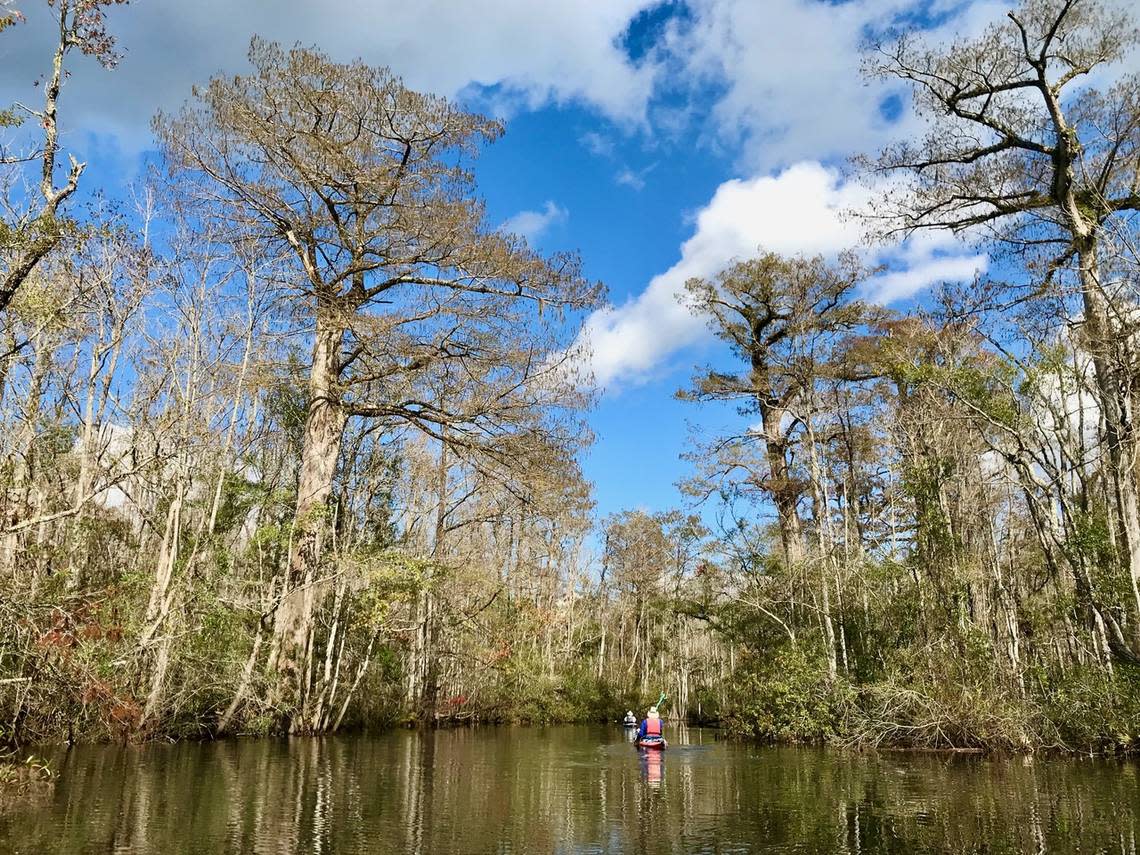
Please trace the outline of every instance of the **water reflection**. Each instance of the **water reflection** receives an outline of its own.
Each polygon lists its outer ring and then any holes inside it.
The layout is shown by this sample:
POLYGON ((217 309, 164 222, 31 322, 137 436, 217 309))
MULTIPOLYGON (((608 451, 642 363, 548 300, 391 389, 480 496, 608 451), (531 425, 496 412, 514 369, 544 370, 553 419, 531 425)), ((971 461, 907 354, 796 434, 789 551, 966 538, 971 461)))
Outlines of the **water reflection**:
POLYGON ((235 741, 197 745, 81 748, 57 758, 60 777, 51 794, 0 808, 0 851, 20 853, 381 852, 449 853, 490 852, 830 852, 841 853, 964 852, 1109 852, 1136 855, 1140 786, 1135 765, 1096 761, 1027 761, 897 754, 857 755, 806 749, 773 749, 718 742, 709 731, 670 729, 668 751, 638 751, 618 728, 561 727, 411 732, 317 740, 235 741))
POLYGON ((664 779, 664 762, 665 752, 661 750, 638 748, 641 760, 642 780, 652 789, 659 789, 664 779))

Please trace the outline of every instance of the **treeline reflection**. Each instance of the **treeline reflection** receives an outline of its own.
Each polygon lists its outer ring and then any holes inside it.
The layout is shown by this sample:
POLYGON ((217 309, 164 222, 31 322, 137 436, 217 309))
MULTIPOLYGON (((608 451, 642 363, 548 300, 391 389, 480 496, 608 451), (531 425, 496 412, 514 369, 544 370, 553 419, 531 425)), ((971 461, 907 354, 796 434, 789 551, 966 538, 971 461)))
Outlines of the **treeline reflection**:
POLYGON ((857 754, 815 749, 763 748, 717 741, 708 730, 675 731, 665 755, 639 753, 616 730, 588 727, 400 731, 374 736, 75 749, 55 759, 60 775, 48 797, 8 801, 0 811, 0 850, 20 853, 381 852, 832 852, 841 853, 964 852, 1137 852, 1138 783, 1136 765, 1116 762, 898 754, 857 754))

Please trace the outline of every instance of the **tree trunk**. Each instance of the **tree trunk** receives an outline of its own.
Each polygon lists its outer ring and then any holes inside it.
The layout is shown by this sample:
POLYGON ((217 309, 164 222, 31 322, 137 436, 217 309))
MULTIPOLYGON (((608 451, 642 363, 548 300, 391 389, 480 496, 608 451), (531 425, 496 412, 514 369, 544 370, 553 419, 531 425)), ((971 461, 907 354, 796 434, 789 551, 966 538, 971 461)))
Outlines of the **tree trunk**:
POLYGON ((290 730, 296 732, 303 723, 296 715, 303 707, 308 688, 305 677, 309 673, 310 643, 319 584, 317 578, 324 532, 327 526, 327 506, 332 490, 346 419, 338 382, 344 328, 341 321, 326 307, 318 312, 309 387, 309 401, 304 433, 294 521, 294 539, 290 551, 285 589, 277 609, 274 630, 276 645, 276 700, 290 730))
POLYGON ((1106 455, 1115 521, 1121 540, 1122 558, 1130 580, 1133 597, 1132 616, 1133 653, 1140 652, 1140 518, 1140 499, 1138 495, 1136 469, 1137 453, 1131 394, 1133 379, 1128 373, 1131 368, 1116 356, 1121 343, 1112 324, 1109 306, 1100 285, 1096 238, 1090 235, 1080 253, 1080 278, 1087 345, 1092 357, 1105 435, 1106 455))
POLYGON ((800 493, 799 487, 792 479, 788 458, 788 442, 782 423, 787 414, 787 409, 761 403, 762 428, 765 444, 766 457, 770 470, 768 488, 776 508, 782 548, 785 560, 789 567, 802 562, 805 552, 803 540, 802 524, 797 507, 800 493))
POLYGON ((830 587, 833 582, 838 585, 838 573, 834 561, 834 543, 830 526, 830 498, 824 472, 819 460, 815 437, 811 424, 811 417, 806 417, 807 434, 806 439, 812 484, 819 550, 821 602, 822 609, 821 616, 827 659, 829 680, 835 681, 837 673, 836 636, 831 606, 830 587), (835 571, 830 579, 829 570, 835 571))
POLYGON ((19 569, 18 559, 21 555, 21 535, 14 526, 31 516, 31 499, 37 471, 36 457, 37 424, 41 412, 46 385, 54 364, 55 339, 38 333, 33 340, 32 363, 29 369, 28 393, 22 407, 19 437, 15 444, 12 471, 3 523, 10 526, 0 543, 0 576, 12 578, 19 569))

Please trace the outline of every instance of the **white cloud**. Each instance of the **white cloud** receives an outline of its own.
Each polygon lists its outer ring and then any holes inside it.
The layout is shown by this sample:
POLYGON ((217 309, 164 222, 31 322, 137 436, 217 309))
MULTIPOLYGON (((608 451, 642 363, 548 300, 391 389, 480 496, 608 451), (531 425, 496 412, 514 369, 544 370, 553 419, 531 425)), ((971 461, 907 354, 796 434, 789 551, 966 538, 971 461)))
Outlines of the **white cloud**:
MULTIPOLYGON (((1002 20, 1008 0, 948 0, 934 9, 915 0, 851 0, 841 3, 800 0, 686 0, 680 14, 631 61, 622 39, 641 13, 660 5, 664 0, 425 0, 413 3, 396 0, 207 0, 179 3, 152 1, 111 8, 107 15, 125 55, 118 69, 109 72, 80 57, 61 103, 64 125, 117 134, 131 151, 148 143, 147 122, 157 108, 174 109, 188 97, 191 86, 219 73, 243 71, 248 38, 254 33, 288 44, 317 45, 339 60, 356 57, 392 67, 412 87, 451 96, 463 93, 494 111, 576 102, 591 107, 623 128, 651 124, 664 134, 692 134, 695 121, 734 146, 749 169, 770 169, 807 159, 824 160, 878 147, 888 137, 912 129, 907 121, 892 124, 880 114, 881 100, 895 89, 866 81, 859 72, 863 38, 917 11, 946 16, 946 22, 929 36, 935 41, 956 32, 976 33, 987 23, 1002 20), (671 95, 688 85, 687 99, 661 98, 663 83, 671 95)), ((39 2, 27 5, 28 23, 0 35, 0 102, 35 100, 29 84, 44 73, 52 55, 50 8, 39 2)), ((580 138, 593 153, 610 157, 613 141, 593 130, 580 138)))
POLYGON ((933 284, 940 282, 958 282, 968 280, 981 273, 985 272, 988 266, 988 255, 966 255, 930 256, 925 258, 909 254, 909 266, 905 269, 887 272, 867 282, 864 289, 867 299, 883 305, 908 299, 933 284))
MULTIPOLYGON (((802 162, 774 175, 728 181, 719 186, 712 199, 696 216, 694 234, 682 245, 680 261, 652 279, 644 292, 620 306, 601 309, 588 317, 580 341, 591 354, 589 368, 597 385, 611 388, 619 382, 645 380, 680 350, 709 336, 704 319, 691 314, 677 299, 689 278, 713 276, 737 259, 750 257, 760 249, 787 254, 832 254, 858 244, 862 236, 857 223, 843 213, 868 204, 873 192, 861 184, 842 181, 837 172, 816 162, 802 162)), ((896 270, 872 280, 867 286, 871 297, 885 303, 908 297, 936 281, 969 278, 985 266, 986 257, 968 254, 942 236, 932 236, 894 250, 883 248, 871 255, 888 258, 896 270)))
POLYGON ((532 243, 539 239, 551 226, 565 222, 568 218, 568 212, 565 208, 558 206, 555 202, 548 200, 541 211, 525 210, 516 214, 503 223, 501 230, 523 236, 532 243))
POLYGON ((615 182, 621 185, 630 187, 635 190, 639 190, 643 189, 645 185, 645 181, 641 174, 635 172, 627 167, 619 171, 615 177, 615 182))
MULTIPOLYGON (((190 88, 219 72, 242 72, 249 39, 254 33, 287 44, 316 45, 340 61, 355 58, 392 67, 411 87, 451 96, 473 87, 496 86, 529 108, 548 103, 581 102, 626 125, 643 121, 657 71, 651 61, 631 62, 620 41, 632 18, 659 0, 442 0, 322 0, 318 3, 301 0, 198 0, 190 3, 144 2, 109 9, 108 19, 125 55, 117 70, 105 71, 90 60, 79 58, 61 101, 61 115, 68 126, 118 134, 130 148, 146 145, 148 121, 158 108, 175 108, 190 95, 190 88)), ((52 55, 50 9, 42 2, 25 8, 27 23, 0 36, 0 99, 33 99, 30 84, 46 70, 52 55)))
POLYGON ((613 156, 614 146, 612 139, 596 131, 590 131, 582 134, 579 138, 580 143, 595 156, 604 157, 608 157, 613 156))
MULTIPOLYGON (((773 169, 808 158, 825 160, 879 147, 888 137, 914 129, 906 118, 896 124, 888 121, 879 110, 884 98, 901 90, 863 78, 859 70, 866 34, 890 28, 902 14, 919 8, 912 0, 851 0, 842 4, 810 0, 688 0, 693 15, 691 26, 673 29, 668 50, 691 79, 724 87, 711 113, 716 134, 734 144, 743 143, 740 159, 752 168, 773 169)), ((975 33, 990 21, 1001 20, 1007 5, 1003 0, 982 0, 958 5, 940 29, 929 36, 936 40, 958 31, 975 33)))
MULTIPOLYGON (((338 60, 355 58, 391 66, 411 87, 451 96, 465 94, 486 109, 507 111, 571 102, 583 103, 626 128, 652 123, 667 132, 671 116, 691 130, 694 112, 709 102, 708 83, 720 88, 710 124, 724 140, 745 143, 741 159, 753 167, 770 168, 805 159, 823 159, 877 146, 892 130, 877 109, 886 88, 865 83, 858 71, 861 41, 868 31, 883 28, 919 6, 916 0, 853 0, 838 4, 807 0, 687 0, 686 11, 633 61, 623 47, 623 37, 640 14, 663 0, 423 0, 412 4, 398 0, 242 0, 201 0, 191 3, 152 2, 110 8, 108 18, 125 56, 117 70, 107 71, 80 57, 60 103, 65 126, 117 134, 129 150, 148 144, 147 122, 158 108, 174 109, 188 97, 191 86, 219 73, 243 71, 249 37, 255 34, 287 44, 317 45, 338 60), (690 104, 654 98, 663 81, 691 81, 690 104)), ((27 7, 28 23, 0 35, 0 102, 35 99, 29 85, 43 74, 50 60, 52 30, 48 5, 34 2, 27 7)), ((954 7, 941 31, 973 31, 1004 14, 1004 0, 969 0, 954 7)), ((592 130, 581 138, 590 151, 608 156, 612 141, 592 130)))
POLYGON ((647 176, 656 168, 657 164, 653 163, 648 166, 639 170, 635 170, 629 167, 623 167, 615 176, 615 182, 620 185, 629 187, 636 191, 644 190, 647 176))

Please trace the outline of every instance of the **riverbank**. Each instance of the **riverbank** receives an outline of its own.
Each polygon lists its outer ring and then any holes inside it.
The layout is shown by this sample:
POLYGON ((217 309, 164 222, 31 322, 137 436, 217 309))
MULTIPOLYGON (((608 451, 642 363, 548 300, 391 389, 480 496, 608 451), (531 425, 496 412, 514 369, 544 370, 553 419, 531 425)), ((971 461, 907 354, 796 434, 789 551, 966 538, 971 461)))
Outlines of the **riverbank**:
MULTIPOLYGON (((123 619, 138 614, 139 592, 127 586, 105 589, 103 599, 77 598, 44 585, 34 598, 0 600, 0 666, 0 745, 208 740, 228 735, 265 736, 289 732, 370 731, 408 724, 559 723, 613 720, 629 708, 641 713, 666 690, 665 714, 718 725, 733 736, 765 743, 974 750, 1009 753, 1131 754, 1140 746, 1140 675, 1134 665, 1045 658, 1014 673, 1002 665, 989 642, 921 647, 917 633, 911 644, 892 648, 851 631, 846 667, 833 669, 823 648, 798 639, 744 631, 752 626, 724 605, 714 632, 692 614, 694 599, 680 594, 652 605, 662 634, 669 626, 691 653, 663 658, 658 671, 624 667, 626 641, 602 643, 607 626, 624 620, 622 600, 607 604, 608 617, 590 600, 561 605, 562 625, 541 622, 546 612, 529 599, 496 595, 497 583, 482 588, 456 568, 440 568, 431 595, 436 610, 426 623, 441 634, 434 648, 421 649, 395 626, 371 640, 351 621, 337 632, 346 649, 358 645, 351 681, 336 672, 336 655, 319 655, 330 673, 325 690, 296 707, 277 694, 280 676, 267 666, 269 654, 257 628, 235 618, 203 582, 186 617, 196 630, 178 639, 163 667, 163 693, 147 695, 151 661, 135 640, 140 629, 123 619), (563 648, 572 642, 588 654, 576 657, 563 648), (698 642, 707 646, 703 655, 690 651, 698 642)), ((417 593, 402 564, 387 581, 356 593, 357 621, 414 609, 406 600, 417 593)), ((653 664, 640 649, 632 660, 644 669, 653 664)))
MULTIPOLYGON (((1112 732, 1113 721, 1098 729, 1081 731, 1088 741, 1028 741, 1022 728, 1028 720, 1041 732, 1059 733, 1075 724, 1044 719, 1033 720, 1027 707, 1016 714, 973 711, 974 719, 957 719, 933 714, 927 698, 904 717, 889 720, 873 717, 850 701, 855 692, 836 688, 835 705, 806 705, 786 697, 783 703, 766 707, 755 705, 715 718, 666 718, 667 728, 703 728, 743 744, 762 746, 806 746, 940 754, 1081 756, 1132 757, 1140 755, 1140 744, 1125 732, 1112 732), (920 705, 923 715, 915 714, 920 705)), ((398 730, 454 730, 520 726, 536 728, 575 725, 618 726, 612 711, 575 717, 546 714, 538 716, 500 710, 436 716, 430 719, 394 716, 381 722, 358 723, 339 732, 342 736, 383 734, 398 730)), ((223 734, 177 735, 165 733, 123 734, 114 738, 76 739, 55 738, 16 747, 10 757, 0 759, 0 787, 28 779, 27 757, 39 758, 39 752, 63 746, 170 744, 259 739, 275 740, 288 734, 267 728, 234 730, 223 734)), ((905 690, 913 702, 915 693, 905 690)), ((631 708, 641 709, 643 705, 631 704, 631 708)))
POLYGON ((1011 687, 976 662, 945 660, 924 673, 899 674, 861 683, 842 677, 830 678, 823 663, 787 652, 768 657, 753 657, 740 665, 721 719, 727 732, 772 743, 834 744, 852 747, 963 750, 1013 754, 1047 753, 1062 754, 1133 755, 1140 747, 1140 673, 1121 667, 1108 680, 1100 667, 1071 668, 1064 672, 1035 671, 1023 686, 1011 687))

